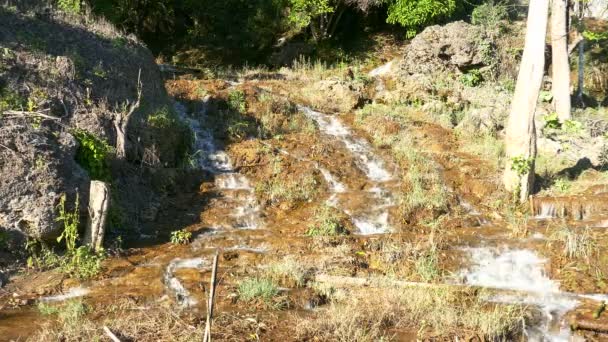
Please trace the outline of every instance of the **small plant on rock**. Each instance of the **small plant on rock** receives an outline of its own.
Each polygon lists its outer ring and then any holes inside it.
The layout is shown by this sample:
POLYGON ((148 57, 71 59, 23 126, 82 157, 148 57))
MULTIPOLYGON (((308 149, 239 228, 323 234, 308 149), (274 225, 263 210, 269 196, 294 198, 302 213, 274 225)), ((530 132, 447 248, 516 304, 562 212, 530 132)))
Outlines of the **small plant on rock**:
POLYGON ((480 85, 483 80, 483 77, 480 71, 481 70, 474 69, 460 76, 460 82, 464 85, 470 87, 475 87, 479 85, 480 85))
POLYGON ((191 241, 192 235, 192 233, 183 229, 182 230, 172 231, 170 239, 171 243, 178 245, 181 244, 187 244, 191 241))
POLYGON ((72 133, 80 145, 77 151, 76 160, 89 174, 92 179, 107 180, 110 178, 110 171, 107 161, 113 149, 108 143, 89 132, 79 129, 75 129, 72 133))
POLYGON ((523 156, 516 156, 511 159, 511 170, 515 171, 518 175, 518 176, 522 176, 530 172, 533 162, 533 158, 526 158, 523 156))

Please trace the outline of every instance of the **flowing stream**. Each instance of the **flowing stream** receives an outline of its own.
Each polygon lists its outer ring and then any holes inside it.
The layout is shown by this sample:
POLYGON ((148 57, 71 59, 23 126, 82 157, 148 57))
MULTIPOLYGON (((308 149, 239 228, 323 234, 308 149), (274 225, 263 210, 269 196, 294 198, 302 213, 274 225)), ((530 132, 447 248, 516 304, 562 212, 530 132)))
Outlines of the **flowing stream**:
POLYGON ((545 265, 546 261, 530 250, 524 249, 505 249, 482 247, 465 249, 469 252, 472 265, 469 269, 462 271, 461 275, 465 280, 466 284, 496 289, 512 290, 517 291, 512 294, 503 294, 492 297, 492 301, 503 303, 520 304, 528 304, 538 307, 541 311, 543 316, 539 325, 525 327, 525 331, 529 341, 577 341, 576 337, 572 335, 568 326, 563 319, 565 314, 576 307, 579 303, 577 296, 569 293, 564 293, 559 290, 559 283, 550 279, 545 272, 545 265))
MULTIPOLYGON (((359 234, 364 235, 386 233, 391 231, 388 210, 393 204, 390 194, 385 188, 383 184, 393 179, 391 174, 385 167, 383 161, 375 156, 369 143, 363 139, 355 137, 349 129, 335 116, 318 112, 304 106, 298 106, 298 109, 308 117, 316 122, 321 132, 340 141, 358 160, 358 166, 365 174, 369 182, 373 185, 370 190, 364 192, 359 195, 365 198, 367 203, 373 203, 366 210, 356 213, 344 208, 344 212, 350 216, 359 234)), ((323 175, 335 192, 329 200, 330 205, 340 208, 339 200, 336 193, 348 192, 343 184, 336 182, 328 171, 321 169, 323 175)))

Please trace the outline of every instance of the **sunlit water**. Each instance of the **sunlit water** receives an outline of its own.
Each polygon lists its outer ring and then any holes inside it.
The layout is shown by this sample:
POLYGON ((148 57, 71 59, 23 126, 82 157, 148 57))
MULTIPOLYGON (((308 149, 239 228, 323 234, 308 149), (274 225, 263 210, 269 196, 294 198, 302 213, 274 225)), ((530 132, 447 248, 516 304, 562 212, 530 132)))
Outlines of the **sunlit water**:
POLYGON ((540 325, 525 328, 527 336, 530 341, 577 341, 576 337, 571 334, 570 330, 563 320, 563 316, 578 305, 578 301, 571 294, 559 292, 559 283, 549 278, 545 272, 545 261, 532 251, 523 249, 511 250, 502 250, 483 247, 481 248, 467 248, 473 265, 467 270, 463 271, 461 275, 465 280, 466 284, 498 289, 520 291, 520 293, 496 295, 491 300, 496 302, 533 305, 538 307, 544 316, 540 325))
MULTIPOLYGON (((385 167, 383 161, 375 156, 369 143, 363 139, 355 137, 349 129, 335 116, 318 112, 304 106, 298 106, 298 109, 308 117, 316 122, 321 132, 338 140, 358 159, 358 167, 364 172, 366 176, 374 185, 369 196, 375 202, 380 202, 371 208, 367 213, 355 213, 345 210, 345 213, 351 216, 354 226, 358 229, 358 233, 364 235, 385 233, 390 231, 388 208, 392 203, 390 196, 383 190, 382 183, 389 181, 393 178, 391 174, 385 167)), ((336 182, 333 178, 330 173, 321 169, 322 174, 328 182, 335 193, 338 193, 347 191, 343 184, 336 182)), ((336 195, 329 198, 329 204, 336 207, 340 206, 336 195)))

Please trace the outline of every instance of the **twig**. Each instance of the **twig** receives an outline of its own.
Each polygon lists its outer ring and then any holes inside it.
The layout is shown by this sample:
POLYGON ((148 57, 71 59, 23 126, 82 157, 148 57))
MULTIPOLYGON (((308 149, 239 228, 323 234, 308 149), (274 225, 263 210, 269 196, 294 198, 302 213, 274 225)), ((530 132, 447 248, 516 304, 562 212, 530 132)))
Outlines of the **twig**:
POLYGON ((211 280, 210 285, 210 289, 208 303, 208 307, 206 325, 204 335, 203 342, 211 342, 211 328, 213 313, 214 302, 214 298, 216 282, 217 269, 219 257, 219 252, 217 249, 216 251, 213 262, 211 280))
POLYGON ((103 329, 106 335, 114 342, 122 342, 118 338, 107 326, 103 326, 103 329))
MULTIPOLYGON (((21 117, 26 116, 35 116, 57 121, 62 119, 59 117, 51 116, 43 113, 39 111, 21 111, 9 110, 2 113, 5 115, 17 116, 21 117)), ((49 110, 44 110, 47 111, 49 110)))

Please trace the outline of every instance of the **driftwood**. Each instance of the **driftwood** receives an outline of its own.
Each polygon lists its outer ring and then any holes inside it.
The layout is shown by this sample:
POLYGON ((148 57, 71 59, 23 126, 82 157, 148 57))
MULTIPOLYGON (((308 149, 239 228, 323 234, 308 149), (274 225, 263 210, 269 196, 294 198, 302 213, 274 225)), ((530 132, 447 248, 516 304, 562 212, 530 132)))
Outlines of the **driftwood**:
POLYGON ((122 342, 118 338, 107 326, 103 326, 104 333, 114 342, 122 342))
POLYGON ((217 250, 213 261, 211 280, 210 283, 210 288, 208 302, 208 306, 206 323, 204 335, 203 342, 211 342, 211 327, 213 315, 214 302, 214 298, 216 283, 217 269, 218 267, 219 253, 217 250))

